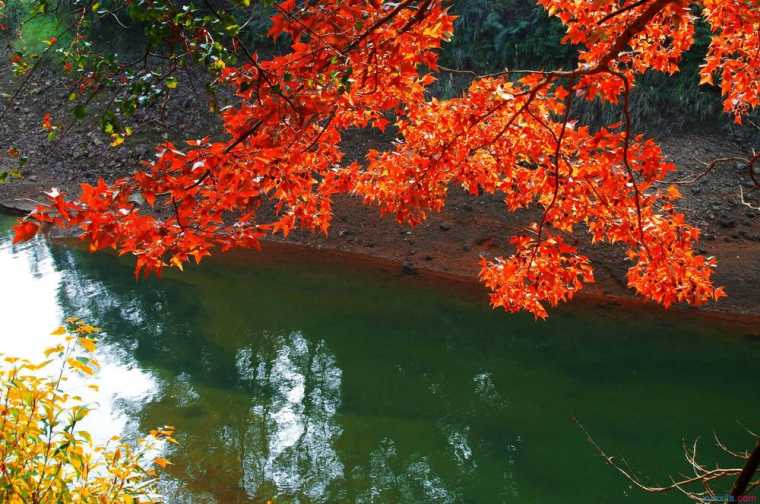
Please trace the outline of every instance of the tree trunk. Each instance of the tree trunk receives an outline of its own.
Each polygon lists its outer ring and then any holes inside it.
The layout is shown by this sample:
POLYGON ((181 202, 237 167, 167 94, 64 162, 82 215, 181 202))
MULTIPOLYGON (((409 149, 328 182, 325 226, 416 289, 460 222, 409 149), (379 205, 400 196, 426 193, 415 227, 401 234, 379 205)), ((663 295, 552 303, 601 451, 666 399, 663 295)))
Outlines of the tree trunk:
POLYGON ((750 455, 742 471, 735 482, 730 496, 738 497, 743 495, 751 481, 752 478, 756 472, 760 463, 760 439, 758 439, 756 445, 750 455))

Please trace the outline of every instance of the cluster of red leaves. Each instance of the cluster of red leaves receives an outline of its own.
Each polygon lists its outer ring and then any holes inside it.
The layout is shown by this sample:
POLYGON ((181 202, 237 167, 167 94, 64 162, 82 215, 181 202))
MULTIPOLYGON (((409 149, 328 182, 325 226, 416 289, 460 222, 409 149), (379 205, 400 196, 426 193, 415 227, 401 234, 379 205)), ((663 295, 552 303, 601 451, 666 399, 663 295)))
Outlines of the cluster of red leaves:
POLYGON ((538 317, 547 317, 547 312, 542 302, 548 302, 554 306, 571 299, 584 283, 590 283, 594 281, 591 265, 587 257, 578 254, 576 249, 564 242, 561 236, 547 236, 539 242, 534 237, 524 236, 515 236, 512 241, 516 248, 515 254, 508 259, 498 258, 492 262, 481 259, 481 279, 492 292, 493 305, 511 312, 526 310, 538 317))
MULTIPOLYGON (((699 234, 673 206, 679 192, 656 185, 672 168, 653 141, 631 134, 627 95, 637 75, 651 69, 673 73, 692 40, 694 22, 693 3, 683 0, 595 1, 541 0, 542 4, 568 26, 567 41, 584 45, 577 70, 510 73, 477 79, 461 97, 444 101, 426 98, 426 87, 434 81, 439 45, 453 33, 453 18, 438 0, 322 0, 301 5, 291 0, 280 3, 269 35, 289 34, 292 51, 265 61, 253 58, 223 72, 223 77, 236 91, 240 103, 221 112, 230 141, 191 140, 186 151, 168 143, 157 148, 157 157, 130 178, 84 186, 78 200, 70 201, 56 191, 49 194, 50 202, 16 227, 17 241, 28 239, 37 231, 37 221, 79 228, 94 250, 110 248, 137 256, 136 273, 159 273, 164 266, 180 267, 191 258, 198 262, 217 248, 256 247, 265 233, 287 233, 295 226, 327 233, 332 220, 332 197, 339 193, 355 194, 405 223, 416 224, 444 206, 449 186, 456 183, 474 195, 499 192, 509 212, 536 204, 544 209, 542 220, 514 239, 515 253, 511 258, 483 261, 481 278, 492 291, 492 303, 510 311, 527 310, 540 317, 546 316, 545 302, 554 305, 571 297, 594 277, 588 260, 564 241, 561 234, 583 225, 594 241, 621 242, 629 249, 629 285, 645 296, 666 306, 681 301, 699 304, 724 296, 710 281, 715 262, 692 252, 699 234), (370 153, 365 164, 343 162, 340 139, 347 128, 386 127, 392 119, 400 135, 388 151, 370 153), (597 97, 621 104, 623 121, 594 132, 568 119, 571 99, 597 97), (274 202, 275 220, 260 221, 258 209, 265 202, 274 202)), ((757 0, 699 1, 715 34, 703 75, 721 71, 727 110, 739 116, 758 103, 758 18, 757 0)))
POLYGON ((715 33, 708 51, 705 64, 701 70, 701 83, 713 84, 713 74, 719 73, 722 93, 725 97, 723 110, 734 114, 737 123, 741 123, 741 117, 751 109, 760 105, 760 0, 703 0, 704 15, 715 33))

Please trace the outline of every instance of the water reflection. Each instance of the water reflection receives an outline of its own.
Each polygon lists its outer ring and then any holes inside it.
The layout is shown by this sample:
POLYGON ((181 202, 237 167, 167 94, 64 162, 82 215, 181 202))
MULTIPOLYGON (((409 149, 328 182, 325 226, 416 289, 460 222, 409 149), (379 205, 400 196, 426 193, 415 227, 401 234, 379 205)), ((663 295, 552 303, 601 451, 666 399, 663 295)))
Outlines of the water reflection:
POLYGON ((335 418, 340 401, 341 371, 337 368, 334 357, 325 347, 324 342, 318 342, 313 349, 301 333, 293 333, 286 336, 270 338, 276 352, 273 360, 246 347, 238 352, 238 368, 242 379, 250 382, 253 390, 266 390, 266 394, 252 402, 247 420, 249 425, 243 436, 244 445, 241 482, 248 495, 253 497, 262 493, 267 486, 274 486, 280 494, 295 498, 307 498, 315 502, 323 501, 331 482, 343 477, 344 468, 333 445, 342 431, 335 418))
MULTIPOLYGON (((9 235, 0 240, 0 278, 4 279, 0 293, 0 304, 5 335, 0 346, 0 353, 42 361, 44 349, 59 343, 61 339, 50 335, 51 331, 61 324, 64 313, 59 304, 59 293, 68 284, 58 267, 49 247, 43 240, 37 240, 17 247, 10 244, 9 235)), ((102 365, 96 378, 100 389, 96 391, 86 386, 90 381, 71 375, 65 386, 68 391, 83 397, 85 401, 98 405, 81 425, 98 440, 103 442, 115 434, 133 435, 137 426, 131 413, 134 405, 150 400, 158 390, 158 384, 150 373, 140 368, 128 352, 121 352, 107 341, 97 349, 96 357, 102 365)), ((101 290, 87 294, 91 297, 109 299, 108 294, 101 290)), ((58 372, 51 368, 50 373, 58 372)))
MULTIPOLYGON (((176 423, 182 449, 169 454, 174 464, 162 488, 170 502, 254 502, 272 498, 289 502, 455 502, 462 495, 457 482, 478 470, 468 425, 443 421, 414 427, 433 430, 426 437, 441 440, 433 462, 429 455, 407 447, 400 453, 393 438, 382 437, 360 457, 351 457, 349 469, 339 453, 343 432, 340 414, 344 375, 327 342, 296 329, 300 324, 258 324, 252 321, 262 314, 239 305, 230 309, 238 298, 220 297, 208 292, 216 283, 211 273, 138 284, 130 278, 128 266, 108 258, 85 256, 71 249, 56 246, 43 252, 49 256, 49 270, 57 275, 54 302, 57 310, 89 319, 107 330, 107 359, 98 379, 139 384, 140 377, 118 376, 112 369, 137 371, 138 365, 150 379, 151 395, 143 394, 140 401, 128 400, 125 393, 112 403, 120 406, 116 428, 124 428, 128 418, 145 430, 155 424, 176 423), (445 478, 436 466, 444 466, 445 478)), ((486 373, 473 378, 473 389, 495 406, 501 401, 486 373)), ((439 377, 429 376, 428 396, 447 395, 439 377)))
POLYGON ((106 337, 99 347, 101 392, 91 398, 102 406, 91 420, 103 438, 117 432, 133 433, 168 423, 176 426, 181 447, 168 455, 174 463, 161 485, 168 503, 321 502, 371 503, 622 502, 626 487, 597 460, 567 418, 580 413, 593 420, 600 439, 641 461, 650 461, 649 472, 660 475, 680 466, 679 440, 709 421, 710 428, 734 424, 724 411, 742 411, 746 422, 760 414, 751 366, 760 355, 760 348, 727 343, 712 333, 697 337, 694 330, 669 327, 666 343, 647 335, 666 330, 650 320, 624 330, 616 319, 554 318, 544 325, 491 313, 487 308, 369 276, 353 278, 325 268, 218 263, 181 275, 167 275, 162 281, 134 281, 130 262, 39 241, 12 248, 9 235, 0 240, 0 305, 5 326, 24 337, 3 339, 0 351, 32 357, 47 345, 48 335, 64 315, 77 315, 105 329, 106 337), (658 443, 641 444, 642 434, 658 443), (735 371, 731 376, 719 371, 725 366, 735 371))
POLYGON ((369 488, 358 495, 356 502, 360 503, 383 502, 424 502, 448 504, 461 501, 461 496, 449 489, 441 477, 435 473, 428 458, 416 454, 408 461, 399 460, 398 452, 394 441, 386 438, 370 454, 366 474, 362 474, 362 468, 357 467, 353 475, 362 477, 369 481, 369 488))

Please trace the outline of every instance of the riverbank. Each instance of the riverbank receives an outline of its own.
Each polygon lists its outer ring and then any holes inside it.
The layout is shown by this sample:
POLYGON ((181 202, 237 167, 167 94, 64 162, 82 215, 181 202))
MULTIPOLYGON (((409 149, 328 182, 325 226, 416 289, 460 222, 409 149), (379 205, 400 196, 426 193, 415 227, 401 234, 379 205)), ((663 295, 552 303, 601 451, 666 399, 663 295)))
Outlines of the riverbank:
MULTIPOLYGON (((339 197, 334 205, 335 217, 329 237, 295 231, 287 240, 271 239, 314 249, 321 249, 388 261, 401 272, 412 273, 426 272, 477 282, 480 258, 510 255, 508 239, 538 217, 538 210, 508 214, 499 195, 486 195, 475 198, 452 188, 446 209, 412 230, 401 226, 351 197, 339 197)), ((43 192, 55 187, 75 196, 81 182, 94 183, 100 176, 110 181, 140 168, 140 160, 151 158, 154 144, 162 137, 178 140, 216 131, 214 118, 190 92, 171 95, 166 117, 153 116, 149 110, 140 118, 141 130, 123 144, 113 149, 88 123, 75 124, 64 137, 51 143, 40 126, 43 112, 59 105, 57 98, 41 92, 56 76, 43 72, 31 82, 25 106, 15 106, 0 126, 0 145, 4 151, 12 145, 28 159, 23 168, 24 178, 0 186, 0 209, 27 211, 34 207, 34 201, 44 200, 43 192), (165 124, 175 125, 169 132, 165 124)), ((698 309, 716 316, 760 316, 760 223, 760 212, 741 204, 738 187, 743 184, 746 197, 756 206, 760 205, 760 196, 752 191, 745 167, 732 162, 722 164, 695 183, 679 186, 683 195, 680 205, 688 220, 704 231, 700 252, 718 258, 715 283, 725 286, 729 297, 698 309)), ((705 170, 704 163, 718 158, 746 157, 752 146, 716 131, 674 135, 657 139, 669 159, 679 166, 673 180, 694 178, 705 170)), ((591 246, 583 232, 579 231, 570 240, 592 259, 597 283, 583 289, 584 298, 607 299, 636 303, 641 302, 626 285, 625 275, 627 267, 624 250, 610 245, 591 246)), ((368 131, 347 133, 343 146, 348 160, 361 160, 369 148, 382 149, 392 140, 391 136, 368 131)), ((0 159, 0 169, 7 168, 17 161, 5 156, 0 159)))
MULTIPOLYGON (((478 198, 431 217, 428 221, 414 229, 399 226, 390 219, 377 216, 375 211, 350 198, 343 198, 336 206, 336 223, 328 237, 300 232, 295 232, 286 239, 269 237, 265 241, 262 252, 255 254, 255 261, 278 262, 289 264, 338 264, 347 268, 370 268, 405 276, 412 282, 474 298, 484 303, 488 302, 487 291, 478 280, 480 256, 491 257, 509 253, 504 241, 520 222, 516 217, 507 215, 490 215, 489 209, 497 213, 488 198, 478 198), (495 237, 499 232, 507 233, 501 241, 495 237)), ((760 275, 755 267, 760 259, 760 243, 753 241, 721 238, 704 241, 705 252, 719 258, 716 280, 727 287, 730 296, 716 303, 700 307, 677 305, 668 310, 674 315, 731 324, 749 336, 760 336, 760 301, 754 288, 760 281, 760 275)), ((573 307, 594 309, 623 306, 629 311, 650 311, 663 309, 634 294, 624 283, 625 265, 621 251, 609 246, 584 247, 594 262, 596 283, 585 287, 572 302, 573 307)), ((31 209, 33 198, 42 187, 17 186, 16 198, 0 200, 0 213, 22 215, 31 209)), ((242 254, 234 256, 243 261, 250 260, 250 255, 242 254)), ((452 195, 453 200, 465 199, 465 195, 452 195)), ((55 238, 71 238, 59 233, 55 238)))

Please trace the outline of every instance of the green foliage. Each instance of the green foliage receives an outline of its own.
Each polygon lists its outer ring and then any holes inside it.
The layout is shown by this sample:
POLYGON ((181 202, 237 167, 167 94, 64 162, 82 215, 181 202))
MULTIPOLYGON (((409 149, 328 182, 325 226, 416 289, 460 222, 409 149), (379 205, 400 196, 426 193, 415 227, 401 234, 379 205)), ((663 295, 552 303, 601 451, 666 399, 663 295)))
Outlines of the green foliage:
POLYGON ((34 58, 45 52, 50 52, 50 40, 54 38, 60 43, 66 44, 71 40, 71 36, 68 32, 67 27, 70 21, 68 14, 56 12, 50 13, 46 3, 40 3, 33 0, 8 0, 3 9, 3 19, 2 23, 6 25, 6 32, 13 37, 9 46, 16 52, 30 58, 34 58))
POLYGON ((544 9, 533 0, 455 0, 451 10, 458 16, 453 40, 445 46, 442 61, 443 65, 470 69, 480 74, 510 68, 524 67, 535 68, 552 68, 573 67, 577 53, 573 47, 559 44, 565 30, 557 18, 550 18, 544 9))
POLYGON ((65 23, 55 15, 39 15, 22 24, 20 28, 18 38, 13 42, 12 46, 15 50, 24 54, 39 54, 46 50, 49 46, 48 42, 53 36, 59 39, 66 36, 65 29, 65 23))

